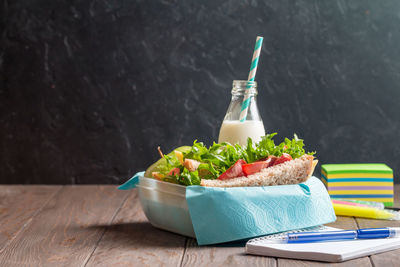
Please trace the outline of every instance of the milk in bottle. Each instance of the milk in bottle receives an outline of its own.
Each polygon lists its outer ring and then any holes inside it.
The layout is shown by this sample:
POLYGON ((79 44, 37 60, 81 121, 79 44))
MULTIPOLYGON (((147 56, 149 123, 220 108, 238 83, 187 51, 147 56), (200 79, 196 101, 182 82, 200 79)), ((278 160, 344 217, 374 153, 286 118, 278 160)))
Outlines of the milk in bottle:
POLYGON ((265 135, 264 125, 258 110, 256 99, 257 93, 257 83, 253 81, 248 81, 237 80, 233 81, 232 96, 231 102, 229 106, 222 124, 220 130, 218 142, 220 143, 224 142, 228 142, 232 144, 239 144, 243 146, 247 144, 247 138, 250 137, 253 141, 255 143, 261 140, 261 137, 265 135), (248 94, 250 101, 247 113, 247 117, 244 121, 240 121, 240 115, 242 104, 245 94, 248 94))

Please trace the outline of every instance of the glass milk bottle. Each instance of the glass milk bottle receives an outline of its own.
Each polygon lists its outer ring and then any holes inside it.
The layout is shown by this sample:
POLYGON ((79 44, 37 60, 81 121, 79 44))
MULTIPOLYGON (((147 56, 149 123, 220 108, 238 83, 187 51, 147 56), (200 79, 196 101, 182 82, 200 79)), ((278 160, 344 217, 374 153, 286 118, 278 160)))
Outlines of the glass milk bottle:
POLYGON ((260 141, 261 137, 265 135, 264 125, 258 110, 256 97, 257 95, 257 83, 243 80, 234 80, 233 83, 232 94, 232 98, 220 129, 218 143, 227 142, 234 144, 239 144, 243 146, 247 144, 247 138, 249 137, 253 139, 253 143, 260 141), (250 99, 246 118, 242 123, 240 120, 240 116, 242 105, 245 95, 246 93, 250 99))

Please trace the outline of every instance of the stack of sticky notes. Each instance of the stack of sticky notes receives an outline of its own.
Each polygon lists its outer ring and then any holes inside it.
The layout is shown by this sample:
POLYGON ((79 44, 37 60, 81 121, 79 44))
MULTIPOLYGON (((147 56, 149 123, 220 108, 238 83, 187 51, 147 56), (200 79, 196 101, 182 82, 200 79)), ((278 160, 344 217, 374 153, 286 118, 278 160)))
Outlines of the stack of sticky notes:
POLYGON ((324 164, 321 168, 322 180, 326 186, 329 194, 331 198, 354 199, 381 202, 386 206, 392 206, 394 201, 393 196, 393 170, 385 164, 324 164))

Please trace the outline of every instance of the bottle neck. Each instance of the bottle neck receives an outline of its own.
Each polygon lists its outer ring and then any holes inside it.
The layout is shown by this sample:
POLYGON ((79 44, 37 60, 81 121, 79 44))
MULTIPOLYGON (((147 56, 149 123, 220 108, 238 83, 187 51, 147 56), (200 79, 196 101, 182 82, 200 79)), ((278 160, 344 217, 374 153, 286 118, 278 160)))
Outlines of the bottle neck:
POLYGON ((252 81, 247 81, 237 80, 233 81, 232 92, 231 90, 232 96, 243 96, 246 94, 250 97, 256 96, 258 94, 257 87, 257 82, 252 81))
POLYGON ((234 121, 239 120, 243 101, 246 95, 248 96, 250 102, 249 103, 246 120, 251 120, 262 121, 261 117, 258 110, 257 101, 257 82, 239 81, 234 80, 232 90, 231 92, 232 94, 231 102, 229 106, 226 114, 224 120, 234 121))

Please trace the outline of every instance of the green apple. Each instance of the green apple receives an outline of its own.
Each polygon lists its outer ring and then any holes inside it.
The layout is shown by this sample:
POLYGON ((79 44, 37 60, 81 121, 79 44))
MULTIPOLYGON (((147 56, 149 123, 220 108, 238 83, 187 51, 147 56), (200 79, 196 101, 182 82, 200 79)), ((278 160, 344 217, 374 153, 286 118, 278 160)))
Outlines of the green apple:
MULTIPOLYGON (((166 161, 163 157, 156 162, 151 165, 146 171, 144 175, 144 177, 152 177, 151 173, 157 171, 158 167, 161 165, 167 164, 166 163, 166 161)), ((176 157, 174 152, 175 150, 178 151, 185 153, 186 153, 190 152, 191 148, 191 146, 182 146, 175 149, 167 155, 170 156, 176 157)))

